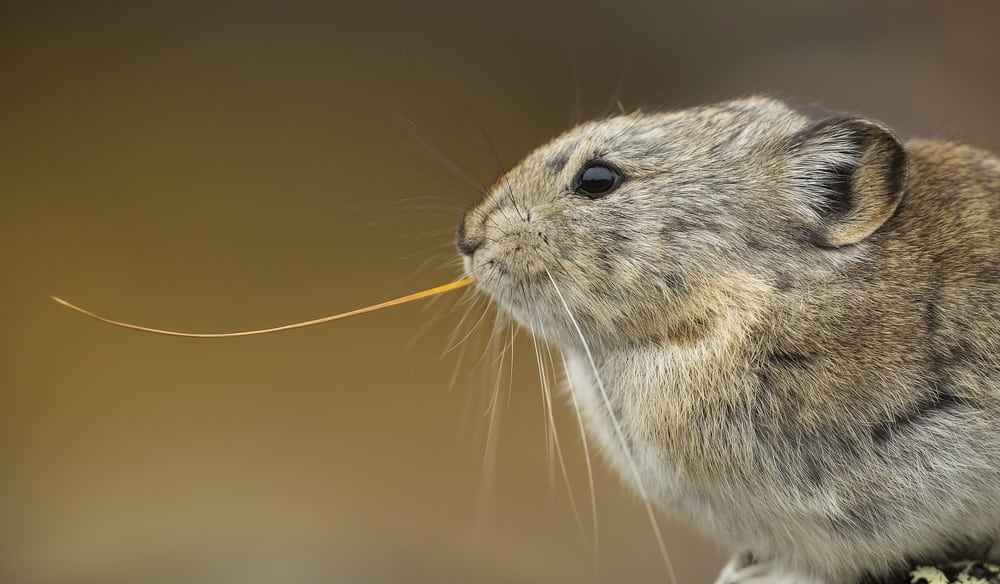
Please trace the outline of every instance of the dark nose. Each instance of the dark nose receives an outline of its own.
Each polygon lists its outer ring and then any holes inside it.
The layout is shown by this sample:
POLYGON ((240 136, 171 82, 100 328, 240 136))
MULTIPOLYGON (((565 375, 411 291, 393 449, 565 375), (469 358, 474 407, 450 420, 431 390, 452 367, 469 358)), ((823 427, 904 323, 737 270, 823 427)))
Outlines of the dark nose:
POLYGON ((482 246, 484 239, 470 236, 467 231, 466 224, 466 217, 463 217, 458 226, 456 242, 458 249, 465 255, 471 257, 478 248, 482 246))

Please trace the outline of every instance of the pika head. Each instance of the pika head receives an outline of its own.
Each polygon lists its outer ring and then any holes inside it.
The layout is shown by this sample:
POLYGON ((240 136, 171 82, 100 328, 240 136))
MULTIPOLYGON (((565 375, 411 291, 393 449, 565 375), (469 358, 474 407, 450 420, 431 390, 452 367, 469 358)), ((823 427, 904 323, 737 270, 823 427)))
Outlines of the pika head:
POLYGON ((797 266, 829 261, 802 255, 803 241, 826 248, 856 243, 877 229, 895 209, 905 178, 905 155, 897 140, 886 129, 865 120, 841 118, 814 123, 778 101, 754 98, 671 113, 625 115, 581 125, 536 150, 499 180, 492 192, 463 218, 458 228, 458 246, 465 257, 466 270, 478 278, 480 288, 520 321, 567 345, 578 341, 566 318, 563 301, 593 343, 634 343, 649 339, 690 343, 709 333, 713 318, 738 302, 759 302, 762 291, 790 280, 797 266))

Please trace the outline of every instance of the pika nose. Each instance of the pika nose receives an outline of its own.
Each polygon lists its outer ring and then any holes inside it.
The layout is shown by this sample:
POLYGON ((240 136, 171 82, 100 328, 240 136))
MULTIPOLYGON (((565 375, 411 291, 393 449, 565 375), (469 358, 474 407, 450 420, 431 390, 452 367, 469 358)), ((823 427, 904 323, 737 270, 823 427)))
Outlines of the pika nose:
POLYGON ((478 248, 483 244, 484 240, 478 237, 473 237, 468 234, 466 226, 466 217, 463 217, 458 226, 457 233, 456 244, 461 253, 471 257, 478 248))

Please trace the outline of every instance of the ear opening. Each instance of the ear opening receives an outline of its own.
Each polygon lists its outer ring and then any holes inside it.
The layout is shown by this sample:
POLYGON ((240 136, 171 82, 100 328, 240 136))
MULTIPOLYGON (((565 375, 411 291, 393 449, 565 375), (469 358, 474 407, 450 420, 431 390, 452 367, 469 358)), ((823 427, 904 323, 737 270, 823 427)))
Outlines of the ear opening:
POLYGON ((904 147, 891 131, 872 121, 856 118, 827 118, 795 134, 791 145, 794 187, 799 192, 812 212, 811 226, 815 243, 825 247, 837 247, 858 243, 872 234, 891 217, 903 196, 907 173, 907 157, 904 147))

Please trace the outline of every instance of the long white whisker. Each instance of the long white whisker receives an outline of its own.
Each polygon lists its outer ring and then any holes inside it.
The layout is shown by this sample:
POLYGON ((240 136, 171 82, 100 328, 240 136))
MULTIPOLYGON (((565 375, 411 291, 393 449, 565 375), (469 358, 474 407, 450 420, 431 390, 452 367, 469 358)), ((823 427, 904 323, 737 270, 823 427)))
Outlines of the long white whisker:
MULTIPOLYGON (((462 411, 460 415, 458 431, 456 436, 457 444, 461 444, 465 442, 467 432, 471 415, 474 396, 471 392, 466 391, 464 397, 462 411)), ((449 393, 453 391, 459 377, 465 357, 467 347, 464 346, 459 349, 455 367, 449 381, 447 389, 449 393)))
POLYGON ((490 304, 487 302, 482 314, 472 327, 466 332, 462 339, 456 342, 454 340, 462 326, 478 301, 478 300, 471 305, 469 310, 464 315, 452 334, 450 335, 445 348, 442 354, 446 354, 454 350, 456 347, 463 346, 470 336, 475 333, 490 311, 490 304))
MULTIPOLYGON (((585 455, 585 461, 588 475, 594 538, 593 542, 594 552, 594 576, 600 575, 599 554, 599 529, 595 483, 592 462, 592 458, 579 404, 575 393, 572 388, 568 388, 572 402, 585 455)), ((560 356, 568 384, 569 371, 564 352, 560 351, 560 356)), ((553 259, 565 270, 564 266, 556 254, 548 250, 553 259)), ((543 335, 546 334, 543 323, 539 320, 543 335)), ((550 364, 552 361, 551 348, 549 354, 550 364)), ((552 279, 551 273, 547 275, 552 279)))
MULTIPOLYGON (((457 365, 450 378, 447 387, 449 393, 454 390, 461 364, 463 363, 468 347, 468 345, 464 343, 458 347, 458 352, 456 360, 457 365)), ((455 330, 459 330, 463 325, 471 311, 475 308, 475 303, 471 303, 467 308, 455 330)), ((443 358, 448 352, 443 350, 440 357, 443 358)), ((489 308, 484 309, 484 318, 485 312, 489 308)), ((455 334, 453 331, 452 336, 455 334)))
MULTIPOLYGON (((467 392, 464 401, 457 438, 459 444, 464 443, 470 424, 474 404, 482 401, 485 396, 490 394, 479 391, 475 392, 467 392)), ((486 356, 490 354, 491 350, 496 350, 496 324, 500 318, 494 313, 494 326, 492 331, 486 336, 482 354, 470 368, 465 369, 471 373, 475 372, 481 374, 485 379, 489 379, 489 375, 480 366, 486 356)), ((463 342, 459 349, 456 367, 449 381, 448 392, 453 391, 458 379, 461 365, 466 362, 465 358, 468 353, 470 341, 463 342)), ((488 303, 484 311, 483 319, 488 314, 490 306, 488 303)), ((486 402, 490 398, 486 397, 486 402)))
POLYGON ((544 422, 543 426, 545 434, 546 450, 546 459, 548 471, 550 499, 554 496, 555 474, 555 462, 553 454, 554 444, 552 433, 554 429, 554 425, 550 423, 552 417, 550 409, 550 401, 546 398, 546 393, 548 381, 544 372, 535 331, 534 325, 529 322, 529 326, 539 375, 544 422))
MULTIPOLYGON (((594 573, 599 575, 599 530, 595 483, 591 459, 592 457, 579 405, 574 392, 570 388, 569 393, 575 414, 584 452, 584 456, 587 472, 590 498, 593 536, 594 573)), ((568 367, 564 355, 560 354, 564 370, 568 372, 568 367)), ((552 358, 550 349, 549 358, 551 364, 552 358)))
POLYGON ((490 401, 487 407, 487 413, 489 417, 488 428, 481 472, 481 480, 478 507, 479 523, 481 527, 486 517, 487 506, 494 501, 495 470, 496 462, 498 437, 501 415, 501 409, 499 405, 499 395, 502 382, 507 345, 500 352, 498 371, 490 401))
MULTIPOLYGON (((458 379, 462 364, 466 362, 465 358, 469 345, 468 339, 474 334, 483 320, 489 315, 491 306, 487 303, 483 309, 483 313, 472 328, 464 336, 463 342, 455 346, 459 347, 456 365, 449 380, 447 388, 449 392, 453 391, 458 379)), ((476 397, 482 395, 479 391, 474 394, 467 393, 465 397, 458 430, 457 439, 460 444, 465 440, 476 397)), ((464 315, 449 337, 449 343, 459 332, 478 302, 478 295, 469 305, 464 315)), ((494 344, 495 330, 487 337, 483 354, 469 371, 477 371, 482 360, 487 355, 494 344)), ((442 358, 452 350, 447 347, 441 354, 442 358)))
POLYGON ((513 378, 514 356, 514 345, 516 332, 516 328, 513 325, 509 326, 510 334, 510 356, 509 363, 508 384, 507 407, 510 408, 510 402, 513 392, 513 378))
MULTIPOLYGON (((543 409, 547 417, 547 424, 551 431, 551 440, 554 447, 575 521, 582 536, 586 534, 573 491, 559 440, 553 412, 553 403, 551 395, 551 388, 539 347, 533 323, 530 325, 540 377, 542 381, 543 409)), ((554 474, 550 460, 550 484, 554 492, 554 474)))
MULTIPOLYGON (((553 455, 555 444, 553 437, 555 430, 555 424, 550 422, 553 418, 551 407, 551 400, 547 399, 548 381, 543 365, 539 348, 536 331, 534 327, 533 320, 529 320, 529 325, 539 377, 544 421, 543 426, 545 435, 546 451, 546 460, 548 469, 549 489, 550 500, 554 499, 555 493, 555 459, 553 455)), ((520 287, 525 306, 530 307, 531 303, 523 283, 520 287)))
MULTIPOLYGON (((500 331, 510 324, 510 317, 501 311, 494 311, 493 316, 494 316, 492 328, 490 334, 490 339, 499 338, 500 331)), ((473 366, 473 369, 478 369, 486 360, 490 353, 486 349, 473 366)), ((506 351, 507 345, 506 338, 502 347, 502 351, 506 351)), ((498 359, 494 358, 495 363, 498 359)))
MULTIPOLYGON (((449 317, 454 313, 464 309, 464 312, 446 342, 446 348, 439 356, 443 358, 449 351, 447 347, 462 328, 466 321, 470 313, 480 301, 479 295, 474 293, 470 294, 464 294, 456 301, 454 301, 450 304, 439 304, 435 306, 436 310, 433 317, 429 322, 421 324, 418 332, 410 342, 407 348, 412 348, 431 328, 430 324, 435 324, 439 320, 449 317)), ((427 310, 432 307, 434 298, 423 310, 427 310)))
POLYGON ((578 323, 559 288, 550 271, 546 267, 546 273, 580 340, 582 344, 597 385, 617 438, 627 461, 632 476, 643 503, 663 559, 667 567, 671 583, 676 584, 676 579, 671 561, 667 552, 665 543, 646 490, 642 482, 638 468, 628 448, 624 434, 616 417, 605 387, 598 370, 595 359, 578 323))

